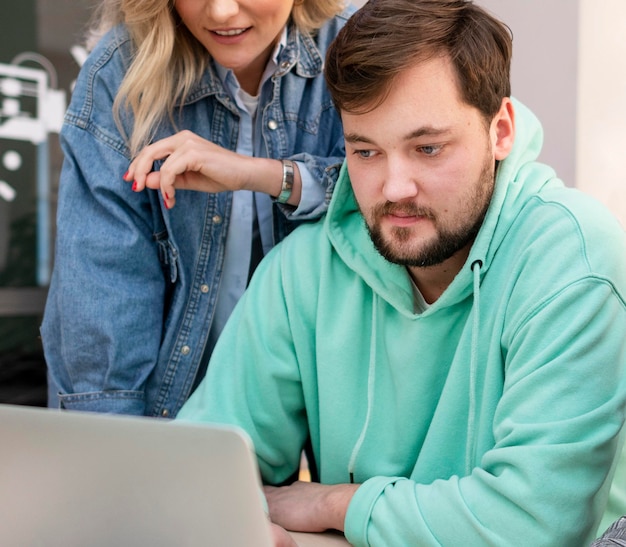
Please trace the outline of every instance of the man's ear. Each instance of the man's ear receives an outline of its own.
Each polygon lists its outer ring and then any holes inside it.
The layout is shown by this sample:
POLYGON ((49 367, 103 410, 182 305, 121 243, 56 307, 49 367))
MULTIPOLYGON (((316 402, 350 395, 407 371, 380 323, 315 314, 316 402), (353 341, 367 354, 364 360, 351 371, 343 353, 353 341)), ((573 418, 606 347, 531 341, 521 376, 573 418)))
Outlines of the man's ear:
POLYGON ((505 96, 502 100, 500 109, 491 122, 490 132, 490 136, 492 140, 494 156, 496 160, 504 160, 512 150, 515 136, 514 109, 511 99, 505 96))

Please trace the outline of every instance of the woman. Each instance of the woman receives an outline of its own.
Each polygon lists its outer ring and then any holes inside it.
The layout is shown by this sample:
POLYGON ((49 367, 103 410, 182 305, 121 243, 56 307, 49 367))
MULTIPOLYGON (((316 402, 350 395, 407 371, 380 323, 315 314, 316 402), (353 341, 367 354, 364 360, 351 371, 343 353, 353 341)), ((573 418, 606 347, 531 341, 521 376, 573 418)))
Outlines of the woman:
POLYGON ((344 153, 340 122, 325 86, 322 69, 326 48, 355 8, 344 6, 341 0, 103 0, 92 36, 99 38, 79 75, 61 135, 65 159, 60 181, 55 264, 41 332, 50 378, 50 405, 67 409, 174 417, 199 380, 217 338, 260 257, 301 221, 316 219, 325 211, 344 153), (210 190, 206 192, 173 192, 177 188, 210 190), (164 191, 142 191, 147 183, 164 191))

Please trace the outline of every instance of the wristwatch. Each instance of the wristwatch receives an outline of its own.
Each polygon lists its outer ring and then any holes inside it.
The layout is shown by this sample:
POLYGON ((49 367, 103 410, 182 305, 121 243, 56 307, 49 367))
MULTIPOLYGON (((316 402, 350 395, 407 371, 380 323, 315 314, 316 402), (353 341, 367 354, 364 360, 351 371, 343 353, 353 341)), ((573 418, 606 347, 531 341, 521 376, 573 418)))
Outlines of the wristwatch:
POLYGON ((293 161, 284 159, 280 161, 282 161, 282 185, 280 194, 276 198, 277 203, 286 203, 289 199, 291 195, 294 181, 294 165, 293 161))

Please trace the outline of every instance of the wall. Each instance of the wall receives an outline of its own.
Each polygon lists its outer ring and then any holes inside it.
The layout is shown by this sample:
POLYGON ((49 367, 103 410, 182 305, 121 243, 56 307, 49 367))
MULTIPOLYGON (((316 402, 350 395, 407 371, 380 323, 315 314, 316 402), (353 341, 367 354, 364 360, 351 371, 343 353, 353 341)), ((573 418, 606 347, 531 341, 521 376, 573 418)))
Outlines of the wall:
POLYGON ((577 187, 595 196, 610 207, 626 229, 626 34, 624 25, 626 20, 626 2, 622 0, 581 0, 578 116, 577 139, 577 187))
POLYGON ((513 34, 513 57, 511 74, 512 94, 533 110, 544 126, 544 145, 540 160, 553 166, 562 180, 569 186, 576 185, 576 138, 577 74, 578 40, 578 0, 478 0, 477 3, 485 7, 510 27, 513 34))

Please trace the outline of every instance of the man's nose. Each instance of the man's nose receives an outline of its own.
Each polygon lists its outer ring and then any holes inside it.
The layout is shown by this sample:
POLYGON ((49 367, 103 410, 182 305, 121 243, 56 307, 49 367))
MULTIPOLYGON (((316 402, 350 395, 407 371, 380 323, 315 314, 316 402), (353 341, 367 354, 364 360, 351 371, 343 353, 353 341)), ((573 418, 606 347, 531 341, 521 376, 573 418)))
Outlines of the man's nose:
POLYGON ((390 202, 398 202, 410 198, 416 197, 418 193, 418 186, 416 182, 414 169, 406 162, 399 160, 390 160, 388 163, 383 188, 383 196, 390 202))

